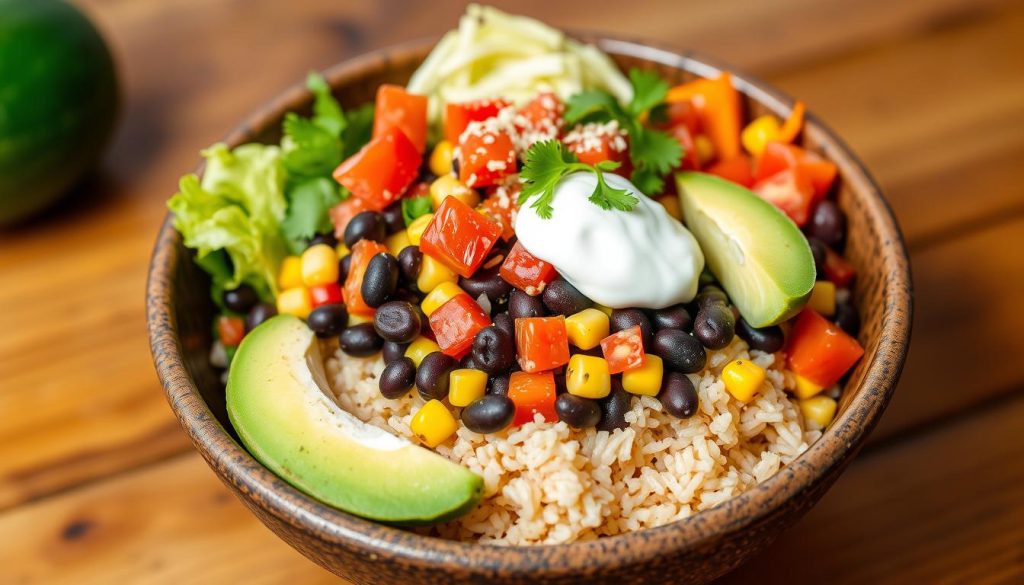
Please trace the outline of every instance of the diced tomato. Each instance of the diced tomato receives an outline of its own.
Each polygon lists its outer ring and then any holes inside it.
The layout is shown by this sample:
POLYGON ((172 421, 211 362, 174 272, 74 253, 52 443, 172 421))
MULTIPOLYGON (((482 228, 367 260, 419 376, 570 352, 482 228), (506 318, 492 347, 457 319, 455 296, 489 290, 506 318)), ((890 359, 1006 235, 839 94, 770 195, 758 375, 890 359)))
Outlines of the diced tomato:
POLYGON ((558 276, 554 266, 533 256, 517 241, 508 254, 499 272, 500 277, 511 285, 533 296, 541 294, 546 286, 558 276))
POLYGON ((424 181, 421 181, 414 184, 408 189, 404 195, 405 198, 416 198, 430 195, 430 184, 424 181))
MULTIPOLYGON (((624 164, 628 162, 628 142, 625 133, 619 128, 616 122, 607 123, 590 123, 574 127, 562 140, 569 151, 573 152, 582 163, 593 165, 605 161, 612 161, 624 164)), ((626 174, 621 166, 616 172, 620 174, 626 174)))
POLYGON ((837 168, 835 164, 797 146, 780 142, 770 142, 766 146, 764 151, 757 160, 754 171, 754 180, 758 182, 777 174, 783 170, 799 167, 812 185, 816 199, 822 198, 827 194, 837 175, 837 168))
POLYGON ((393 128, 398 128, 405 134, 420 153, 424 152, 426 144, 427 122, 427 110, 428 98, 424 96, 408 93, 405 88, 397 85, 385 84, 379 87, 377 92, 374 118, 373 137, 383 136, 393 128))
POLYGON ((474 274, 500 237, 502 230, 501 226, 482 213, 478 212, 456 197, 446 197, 436 211, 421 237, 420 248, 423 253, 431 256, 461 276, 468 278, 474 274))
POLYGON ((310 286, 309 290, 313 308, 328 304, 337 304, 343 302, 343 296, 341 288, 338 283, 329 283, 327 284, 311 287, 310 286))
POLYGON ((689 102, 695 110, 700 123, 701 131, 707 135, 714 147, 716 157, 720 159, 730 159, 741 153, 740 134, 742 126, 742 110, 739 92, 733 87, 730 74, 726 72, 714 79, 699 79, 671 88, 665 100, 670 103, 681 102, 689 102))
POLYGON ((351 249, 352 258, 348 274, 345 280, 343 288, 343 299, 350 314, 366 316, 371 316, 375 315, 375 309, 366 304, 362 296, 361 290, 362 284, 367 267, 372 257, 380 252, 388 252, 387 246, 371 240, 361 239, 351 249))
POLYGON ((638 325, 631 328, 622 330, 608 336, 601 341, 602 352, 612 374, 619 373, 639 367, 644 363, 645 355, 642 331, 638 325))
POLYGON ((220 342, 227 347, 233 347, 240 344, 245 334, 245 322, 241 317, 235 316, 222 315, 217 317, 216 322, 216 329, 220 342))
POLYGON ((539 317, 517 318, 515 322, 516 343, 519 363, 524 372, 535 372, 553 369, 568 363, 570 356, 565 319, 562 315, 555 317, 539 317))
POLYGON ((788 367, 795 373, 823 387, 828 387, 835 383, 863 356, 864 350, 857 340, 846 333, 836 324, 826 319, 811 309, 804 309, 797 318, 789 336, 786 350, 788 367))
POLYGON ((374 138, 358 152, 340 164, 333 174, 336 180, 352 193, 353 197, 363 200, 370 210, 381 211, 400 196, 418 175, 421 162, 421 154, 407 136, 395 126, 374 138))
POLYGON ((855 277, 856 273, 856 269, 850 264, 839 254, 826 245, 826 255, 824 265, 824 270, 826 278, 838 287, 843 288, 848 287, 855 277))
POLYGON ((434 333, 437 343, 444 354, 460 359, 471 349, 475 337, 478 332, 491 324, 491 320, 485 311, 467 294, 461 293, 447 301, 432 312, 429 318, 430 329, 434 333))
POLYGON ((458 143, 461 135, 472 121, 483 121, 496 116, 501 110, 512 105, 509 101, 502 99, 485 99, 466 103, 448 103, 446 106, 444 126, 444 138, 453 145, 458 143))
POLYGON ((557 95, 549 91, 542 91, 519 109, 516 119, 516 128, 521 132, 532 132, 542 134, 548 138, 554 138, 558 136, 564 124, 563 114, 566 108, 557 95))
POLYGON ((536 414, 541 414, 545 421, 552 422, 559 420, 554 406, 557 393, 553 372, 529 373, 520 371, 512 373, 509 379, 508 398, 512 400, 515 405, 514 425, 518 426, 529 422, 533 422, 536 414))
POLYGON ((507 241, 515 235, 514 222, 518 209, 518 197, 523 185, 517 180, 513 180, 510 184, 504 184, 496 186, 477 209, 486 214, 502 227, 501 238, 507 241))
POLYGON ((805 225, 809 217, 811 207, 814 200, 814 189, 800 167, 787 169, 758 182, 753 186, 752 190, 764 199, 772 203, 789 217, 799 226, 805 225))
POLYGON ((689 100, 684 101, 670 102, 666 104, 665 113, 668 121, 661 125, 661 129, 667 129, 682 126, 686 127, 691 136, 699 135, 701 128, 700 118, 697 110, 689 100))
POLYGON ((506 177, 517 172, 516 155, 514 143, 508 133, 502 130, 488 129, 480 123, 473 123, 467 131, 462 134, 455 153, 458 160, 459 179, 467 186, 473 188, 491 186, 499 183, 506 177))
POLYGON ((353 217, 359 213, 369 210, 369 206, 365 200, 354 197, 350 197, 330 209, 329 214, 331 220, 334 226, 334 231, 335 235, 339 240, 343 239, 345 229, 353 217))
POLYGON ((742 154, 733 158, 719 161, 710 166, 707 170, 708 173, 716 175, 725 179, 743 186, 750 189, 754 184, 752 165, 750 159, 746 155, 742 154))
POLYGON ((683 156, 680 167, 685 170, 700 170, 700 165, 699 158, 696 150, 693 135, 689 129, 684 125, 679 125, 671 128, 669 131, 677 140, 683 148, 683 156))

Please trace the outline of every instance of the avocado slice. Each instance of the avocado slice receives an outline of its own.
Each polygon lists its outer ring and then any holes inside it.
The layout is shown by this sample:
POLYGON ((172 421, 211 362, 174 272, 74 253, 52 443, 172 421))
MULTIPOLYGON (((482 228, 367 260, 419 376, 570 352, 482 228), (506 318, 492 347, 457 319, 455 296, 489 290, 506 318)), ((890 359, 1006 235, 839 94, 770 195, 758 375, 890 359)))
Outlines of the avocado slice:
POLYGON ((483 484, 482 477, 434 452, 364 422, 340 408, 328 390, 319 344, 310 329, 298 318, 282 314, 264 322, 245 337, 231 363, 226 395, 228 415, 243 444, 260 462, 296 488, 325 503, 356 515, 383 522, 407 525, 435 523, 457 517, 471 510, 480 500, 483 484))
POLYGON ((816 278, 814 261, 807 241, 797 226, 773 205, 746 188, 716 176, 697 172, 682 172, 675 175, 685 223, 700 244, 708 265, 746 321, 755 328, 777 324, 795 315, 807 302, 816 278))

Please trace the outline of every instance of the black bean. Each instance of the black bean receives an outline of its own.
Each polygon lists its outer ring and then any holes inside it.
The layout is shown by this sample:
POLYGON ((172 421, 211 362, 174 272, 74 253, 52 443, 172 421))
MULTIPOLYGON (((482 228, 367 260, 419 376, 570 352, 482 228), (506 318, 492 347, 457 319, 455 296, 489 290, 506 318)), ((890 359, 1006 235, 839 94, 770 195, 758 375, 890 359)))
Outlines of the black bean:
POLYGON ((402 212, 401 201, 399 200, 386 207, 380 214, 385 226, 386 232, 388 235, 396 233, 406 229, 404 218, 402 212))
POLYGON ((419 275, 422 261, 422 254, 418 246, 410 245, 401 250, 398 257, 398 261, 403 281, 412 288, 414 288, 419 275))
POLYGON ((312 247, 316 245, 323 244, 327 245, 334 249, 337 246, 338 242, 337 238, 333 232, 329 232, 327 233, 317 234, 308 243, 307 247, 312 247))
POLYGON ((776 352, 782 349, 785 340, 782 328, 776 325, 762 328, 755 328, 749 325, 744 319, 740 318, 736 323, 736 333, 753 349, 765 352, 772 353, 776 352))
POLYGON ((513 319, 529 317, 542 317, 547 314, 544 306, 539 296, 532 296, 518 289, 513 289, 509 297, 508 312, 513 319))
POLYGON ((451 166, 452 170, 452 174, 456 177, 460 177, 460 162, 459 157, 453 157, 451 166))
POLYGON ((846 215, 833 200, 825 199, 818 203, 811 215, 806 230, 808 235, 818 238, 827 245, 837 250, 841 250, 845 238, 847 222, 846 215))
POLYGON ((412 388, 415 382, 417 370, 412 359, 406 357, 402 357, 387 364, 379 378, 379 388, 381 393, 385 398, 396 399, 406 395, 412 388))
POLYGON ((560 278, 548 284, 541 295, 543 303, 552 314, 570 316, 593 306, 593 302, 566 280, 560 278))
POLYGON ((383 343, 383 339, 379 337, 375 331, 372 323, 361 323, 344 329, 339 336, 339 345, 344 352, 355 357, 367 357, 373 355, 381 349, 383 343))
POLYGON ((258 303, 250 309, 246 317, 246 331, 248 332, 254 329, 263 322, 277 314, 277 310, 275 305, 270 303, 258 303))
POLYGON ((386 341, 400 343, 409 343, 420 334, 422 325, 420 314, 411 303, 404 301, 391 301, 381 305, 377 308, 373 323, 375 331, 386 341))
POLYGON ((461 419, 466 428, 474 432, 482 434, 494 433, 502 430, 512 423, 515 413, 515 404, 507 396, 498 394, 489 394, 471 403, 462 410, 461 419))
POLYGON ((391 296, 391 301, 404 301, 417 306, 421 303, 424 297, 421 293, 409 289, 399 285, 391 296))
POLYGON ((449 373, 458 367, 458 362, 452 357, 440 352, 432 352, 423 358, 416 375, 416 386, 421 397, 425 400, 435 399, 442 400, 447 397, 449 389, 449 373))
POLYGON ((514 340, 515 337, 515 332, 514 321, 508 312, 496 313, 492 319, 494 326, 501 330, 514 340))
POLYGON ((463 356, 459 361, 459 368, 464 369, 479 369, 477 366, 475 361, 471 352, 463 356))
POLYGON ((820 276, 824 274, 824 265, 826 257, 826 253, 827 247, 825 243, 819 239, 814 237, 808 237, 807 239, 814 261, 816 272, 816 274, 820 276))
POLYGON ((351 219, 344 232, 344 243, 350 249, 359 241, 364 239, 382 242, 386 239, 386 226, 380 214, 372 211, 365 211, 359 213, 351 219))
POLYGON ((587 428, 595 426, 601 421, 602 416, 601 407, 597 401, 566 393, 557 395, 555 402, 555 410, 560 420, 575 428, 587 428))
POLYGON ((479 331, 473 341, 471 353, 477 368, 492 375, 496 375, 507 372, 513 366, 516 356, 515 338, 495 325, 491 325, 479 331))
POLYGON ((622 388, 621 381, 616 377, 612 377, 612 392, 605 398, 600 400, 599 404, 601 411, 601 418, 597 425, 597 430, 604 431, 611 431, 628 427, 628 423, 625 419, 625 414, 631 409, 631 395, 622 388))
POLYGON ((398 343, 390 341, 385 341, 382 346, 382 354, 385 364, 391 363, 405 356, 405 352, 409 345, 406 343, 398 343))
POLYGON ((315 332, 318 337, 325 338, 339 335, 347 326, 348 318, 348 314, 344 304, 336 303, 338 304, 329 304, 318 307, 311 312, 307 319, 308 326, 315 332))
POLYGON ((603 351, 600 345, 598 345, 590 349, 584 350, 570 344, 570 351, 572 355, 580 354, 595 357, 603 357, 603 351))
POLYGON ((224 291, 222 298, 225 306, 232 311, 241 314, 247 313, 260 301, 259 297, 253 288, 247 284, 242 284, 236 289, 224 291))
POLYGON ((506 375, 499 375, 490 377, 487 384, 486 393, 507 396, 509 387, 510 378, 506 375))
POLYGON ((735 318, 733 312, 727 305, 716 303, 710 303, 699 310, 694 321, 693 333, 707 349, 721 349, 729 345, 735 335, 735 318))
POLYGON ((720 288, 713 285, 702 288, 696 297, 695 301, 698 308, 699 309, 709 304, 728 304, 728 298, 725 292, 720 288))
POLYGON ((676 372, 669 372, 665 377, 658 398, 666 411, 677 418, 687 418, 696 413, 699 405, 699 400, 697 392, 689 377, 684 374, 676 372))
POLYGON ((652 345, 652 352, 662 358, 666 368, 677 372, 690 373, 701 371, 706 366, 706 351, 700 340, 685 332, 674 329, 664 329, 655 334, 652 345))
POLYGON ((656 310, 651 312, 650 317, 651 324, 656 330, 667 329, 677 329, 685 331, 689 331, 692 327, 692 319, 690 313, 682 303, 665 308, 656 310))
POLYGON ((565 371, 560 371, 558 372, 554 372, 553 375, 556 391, 556 396, 568 392, 567 384, 566 375, 565 371))
POLYGON ((640 326, 644 348, 646 349, 651 347, 653 331, 650 320, 644 312, 638 309, 616 309, 612 311, 610 319, 610 331, 613 333, 634 327, 634 326, 640 326))
POLYGON ((397 286, 399 269, 397 260, 390 253, 383 252, 372 257, 367 266, 361 286, 361 294, 366 304, 374 308, 379 307, 388 301, 395 290, 397 286))
POLYGON ((834 320, 845 332, 854 337, 858 335, 860 324, 860 318, 855 308, 848 302, 837 302, 835 311, 834 320))
POLYGON ((493 303, 505 301, 511 292, 511 286, 499 276, 500 265, 487 269, 481 269, 468 278, 459 278, 459 287, 475 299, 482 295, 486 295, 493 303))

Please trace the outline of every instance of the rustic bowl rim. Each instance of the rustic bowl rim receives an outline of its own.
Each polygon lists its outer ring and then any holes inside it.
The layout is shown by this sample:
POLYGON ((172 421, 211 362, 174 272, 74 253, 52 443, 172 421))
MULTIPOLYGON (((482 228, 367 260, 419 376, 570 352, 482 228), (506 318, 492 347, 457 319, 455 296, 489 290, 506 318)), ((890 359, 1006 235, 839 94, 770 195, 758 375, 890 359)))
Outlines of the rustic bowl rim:
MULTIPOLYGON (((426 569, 464 569, 480 574, 499 572, 503 575, 569 575, 580 572, 600 574, 603 569, 649 562, 668 554, 681 554, 699 544, 722 538, 783 507, 786 502, 826 478, 834 468, 844 466, 876 423, 892 396, 909 347, 912 307, 910 264, 901 231, 878 185, 853 151, 811 111, 806 112, 806 124, 819 130, 822 141, 843 158, 840 171, 856 174, 868 190, 864 202, 886 242, 883 263, 890 268, 883 293, 885 304, 879 343, 868 364, 860 387, 849 405, 819 439, 800 456, 769 479, 715 507, 666 525, 591 541, 557 545, 505 546, 451 541, 422 535, 356 517, 327 506, 295 489, 258 463, 216 420, 187 370, 173 315, 173 267, 179 261, 180 235, 174 230, 170 213, 164 218, 152 256, 147 287, 147 319, 154 362, 171 407, 199 452, 222 480, 255 501, 277 520, 328 542, 360 551, 377 562, 400 561, 426 569)), ((647 60, 654 64, 686 70, 705 77, 729 70, 738 89, 779 116, 788 112, 795 100, 768 83, 692 51, 680 51, 663 44, 585 32, 576 35, 608 52, 647 60)), ((244 142, 264 126, 311 97, 303 83, 296 83, 260 108, 224 138, 231 147, 244 142)), ((395 53, 427 51, 437 38, 428 38, 386 47, 336 64, 323 73, 333 88, 353 73, 395 53)))

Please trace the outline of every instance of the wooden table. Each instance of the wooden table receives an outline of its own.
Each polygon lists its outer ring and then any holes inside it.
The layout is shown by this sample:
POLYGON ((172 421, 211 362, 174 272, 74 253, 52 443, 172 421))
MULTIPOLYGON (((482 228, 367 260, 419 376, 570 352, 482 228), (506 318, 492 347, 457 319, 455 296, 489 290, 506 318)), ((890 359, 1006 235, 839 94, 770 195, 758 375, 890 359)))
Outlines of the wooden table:
MULTIPOLYGON (((1007 583, 1024 581, 1024 315, 1024 65, 1024 3, 994 0, 776 0, 701 0, 621 3, 526 1, 507 3, 512 10, 544 17, 555 25, 597 29, 699 49, 760 75, 804 100, 847 139, 880 180, 902 224, 913 258, 916 298, 913 347, 899 389, 872 441, 825 499, 778 543, 723 582, 850 583, 1007 583)), ((105 30, 119 60, 126 103, 119 131, 102 171, 85 186, 81 200, 0 239, 0 583, 324 583, 336 580, 275 538, 231 496, 191 448, 172 416, 153 372, 146 340, 143 286, 150 247, 178 176, 194 166, 197 150, 213 142, 262 102, 312 70, 389 43, 444 31, 462 10, 457 3, 236 0, 86 0, 81 3, 105 30)))

